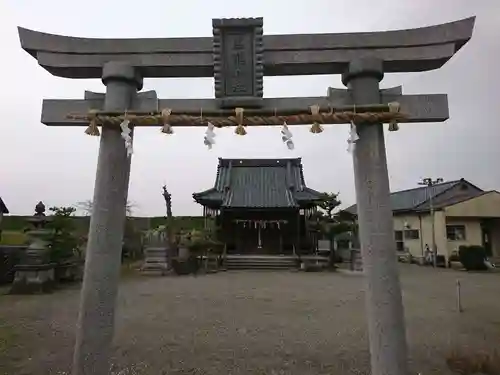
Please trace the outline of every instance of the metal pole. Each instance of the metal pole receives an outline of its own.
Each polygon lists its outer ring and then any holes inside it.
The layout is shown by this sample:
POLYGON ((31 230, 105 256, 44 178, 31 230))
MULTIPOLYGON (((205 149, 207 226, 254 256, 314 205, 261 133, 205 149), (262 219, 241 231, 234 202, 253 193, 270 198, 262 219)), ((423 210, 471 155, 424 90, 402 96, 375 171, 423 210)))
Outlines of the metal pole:
POLYGON ((433 257, 433 267, 436 268, 437 266, 437 249, 436 245, 435 226, 435 219, 433 202, 432 187, 432 180, 431 183, 429 187, 428 186, 429 196, 430 213, 431 221, 432 245, 433 257))
POLYGON ((438 178, 434 180, 431 178, 425 178, 417 184, 427 186, 426 190, 428 197, 429 203, 429 207, 431 222, 432 247, 433 261, 433 267, 436 268, 437 266, 437 251, 435 231, 435 213, 433 200, 432 187, 436 184, 443 182, 443 178, 438 178))
POLYGON ((460 280, 457 279, 456 282, 456 290, 457 308, 458 312, 463 312, 463 309, 461 301, 461 285, 460 280))
MULTIPOLYGON (((118 287, 122 247, 130 171, 130 159, 127 155, 123 139, 121 137, 119 128, 103 127, 100 142, 92 211, 86 255, 84 279, 82 289, 73 362, 73 375, 109 375, 112 343, 114 332, 114 324, 115 306, 118 287)), ((109 62, 104 65, 102 79, 106 86, 105 109, 123 111, 129 108, 137 92, 142 86, 142 81, 133 67, 121 62, 109 62)))
MULTIPOLYGON (((356 124, 359 138, 354 147, 353 158, 362 258, 365 276, 366 304, 371 360, 371 375, 408 375, 407 360, 407 347, 404 314, 393 230, 393 223, 383 125, 379 124, 356 124)), ((379 82, 383 77, 383 64, 381 60, 371 58, 352 60, 347 71, 343 74, 342 81, 350 90, 355 105, 380 102, 379 82)))

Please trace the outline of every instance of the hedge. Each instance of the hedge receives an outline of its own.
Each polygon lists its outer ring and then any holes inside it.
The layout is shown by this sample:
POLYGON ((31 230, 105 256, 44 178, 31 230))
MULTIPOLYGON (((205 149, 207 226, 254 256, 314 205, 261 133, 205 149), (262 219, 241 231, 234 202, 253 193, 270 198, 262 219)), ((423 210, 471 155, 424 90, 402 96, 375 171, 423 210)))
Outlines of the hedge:
MULTIPOLYGON (((0 241, 0 245, 22 245, 26 243, 28 239, 24 230, 33 228, 26 220, 28 216, 6 216, 2 223, 2 235, 0 241)), ((133 231, 137 233, 156 228, 167 223, 165 217, 128 217, 127 224, 131 224, 133 231)), ((194 229, 199 230, 203 229, 204 223, 204 218, 200 216, 196 217, 185 216, 173 217, 172 227, 176 230, 189 230, 194 229)), ((90 221, 89 217, 74 216, 72 219, 75 225, 75 232, 79 235, 87 235, 90 221)))
POLYGON ((487 270, 487 265, 486 267, 485 261, 487 258, 487 254, 485 248, 481 246, 471 245, 473 246, 459 246, 459 257, 460 261, 464 267, 467 271, 482 270, 487 270))
POLYGON ((17 231, 2 231, 0 239, 0 245, 5 245, 20 246, 26 244, 28 241, 28 237, 25 233, 17 231))
MULTIPOLYGON (((27 228, 31 228, 30 224, 25 220, 30 216, 4 216, 2 223, 2 230, 7 231, 21 232, 27 228)), ((204 218, 201 216, 179 216, 173 218, 173 224, 175 228, 192 229, 203 229, 204 218)), ((134 225, 140 230, 146 230, 156 228, 161 225, 165 225, 166 221, 166 217, 129 217, 128 220, 132 221, 134 225)), ((86 216, 73 216, 72 218, 75 222, 75 226, 78 232, 87 232, 90 220, 90 217, 86 216)))

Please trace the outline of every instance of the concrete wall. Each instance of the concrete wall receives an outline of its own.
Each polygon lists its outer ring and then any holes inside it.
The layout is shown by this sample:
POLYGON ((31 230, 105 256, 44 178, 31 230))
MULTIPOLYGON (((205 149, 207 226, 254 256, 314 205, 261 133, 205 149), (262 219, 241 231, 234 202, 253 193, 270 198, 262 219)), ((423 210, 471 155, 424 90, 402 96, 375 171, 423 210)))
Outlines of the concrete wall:
MULTIPOLYGON (((466 244, 473 245, 482 245, 482 234, 480 224, 480 219, 489 219, 491 236, 490 237, 492 252, 494 257, 500 257, 500 193, 496 191, 491 191, 476 197, 450 206, 445 208, 446 215, 449 222, 466 224, 466 244)), ((459 244, 450 244, 449 247, 459 244)))
MULTIPOLYGON (((467 246, 476 245, 483 246, 481 224, 484 219, 491 219, 491 240, 493 256, 500 257, 500 193, 495 191, 485 193, 477 196, 478 192, 473 186, 465 190, 456 187, 457 190, 439 197, 440 201, 435 203, 445 204, 459 198, 463 199, 469 196, 476 196, 461 202, 453 204, 442 209, 436 210, 434 219, 436 244, 438 255, 450 256, 453 251, 458 251, 459 247, 463 245, 467 246), (446 225, 465 225, 466 236, 464 240, 447 240, 446 225)), ((404 248, 410 252, 414 257, 422 257, 427 243, 432 249, 432 222, 429 212, 419 214, 397 214, 393 217, 394 221, 394 231, 408 229, 414 229, 419 231, 419 239, 414 239, 403 238, 404 248)))
MULTIPOLYGON (((436 245, 438 255, 444 255, 448 258, 452 251, 457 250, 460 245, 482 245, 480 219, 476 218, 450 218, 445 216, 445 211, 440 210, 435 212, 434 220, 436 245), (466 237, 464 241, 451 241, 447 240, 446 225, 465 225, 466 237)), ((432 223, 430 214, 424 213, 420 215, 414 214, 398 215, 394 216, 394 230, 416 229, 419 230, 419 239, 403 239, 405 248, 415 257, 421 257, 424 253, 426 243, 432 250, 432 223)))
POLYGON ((426 239, 422 238, 422 234, 427 232, 422 230, 422 225, 423 223, 420 217, 416 215, 399 215, 394 217, 394 231, 403 231, 408 228, 418 230, 420 234, 419 239, 407 239, 403 237, 404 248, 408 250, 413 256, 418 257, 422 256, 423 249, 426 239), (407 224, 407 227, 404 226, 407 224))
MULTIPOLYGON (((468 246, 475 245, 482 246, 482 238, 481 223, 480 219, 474 218, 462 218, 446 217, 446 225, 463 225, 465 228, 465 233, 466 235, 464 240, 447 240, 447 244, 448 254, 454 251, 458 251, 460 246, 468 246)), ((445 233, 445 239, 446 237, 446 231, 445 233)))
MULTIPOLYGON (((446 233, 446 216, 444 211, 440 210, 435 212, 435 233, 437 252, 438 255, 444 255, 447 259, 449 255, 450 255, 448 251, 448 243, 446 233)), ((429 221, 430 223, 430 218, 429 221)))
POLYGON ((471 217, 494 218, 500 218, 500 193, 495 191, 491 191, 474 198, 449 206, 445 208, 446 216, 461 217, 471 217))

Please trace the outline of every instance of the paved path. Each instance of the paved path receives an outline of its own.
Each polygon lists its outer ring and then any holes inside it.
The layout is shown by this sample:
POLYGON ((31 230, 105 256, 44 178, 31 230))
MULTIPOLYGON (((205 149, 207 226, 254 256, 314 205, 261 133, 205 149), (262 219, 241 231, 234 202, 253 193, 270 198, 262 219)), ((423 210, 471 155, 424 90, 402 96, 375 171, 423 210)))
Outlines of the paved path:
MULTIPOLYGON (((341 273, 316 273, 264 272, 230 272, 194 277, 138 278, 122 282, 119 299, 114 362, 117 374, 157 375, 164 374, 316 374, 368 374, 369 360, 364 312, 363 277, 341 273)), ((436 270, 404 264, 401 269, 413 369, 424 374, 448 374, 444 359, 453 348, 470 346, 476 350, 498 348, 500 333, 500 274, 471 274, 449 270, 436 270), (455 312, 455 282, 458 277, 462 280, 464 313, 455 312)), ((66 374, 70 366, 78 301, 78 291, 73 289, 46 296, 0 296, 0 374, 33 375, 66 374)))

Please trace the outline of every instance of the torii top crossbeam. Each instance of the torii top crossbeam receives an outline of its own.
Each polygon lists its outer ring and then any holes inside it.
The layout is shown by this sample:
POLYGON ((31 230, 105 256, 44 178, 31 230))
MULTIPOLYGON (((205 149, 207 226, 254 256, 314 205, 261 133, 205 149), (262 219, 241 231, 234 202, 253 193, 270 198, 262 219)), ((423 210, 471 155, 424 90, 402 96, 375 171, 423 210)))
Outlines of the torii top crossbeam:
MULTIPOLYGON (((459 21, 416 29, 380 32, 333 34, 263 35, 263 18, 213 19, 213 37, 193 38, 103 39, 80 38, 55 35, 19 28, 22 48, 35 57, 40 65, 54 75, 69 78, 102 78, 103 66, 109 61, 122 61, 134 67, 141 78, 146 77, 215 77, 215 99, 172 99, 158 100, 154 92, 141 94, 130 109, 156 111, 169 107, 181 112, 209 113, 221 108, 256 107, 269 112, 298 107, 308 108, 313 104, 335 107, 350 103, 350 94, 345 90, 329 90, 327 97, 299 98, 263 98, 263 75, 340 74, 345 72, 350 62, 358 58, 368 56, 383 60, 383 72, 405 72, 424 71, 439 68, 447 61, 471 38, 475 17, 459 21), (240 34, 239 40, 235 39, 234 29, 240 34)), ((443 94, 423 95, 402 95, 401 89, 384 90, 382 98, 382 103, 397 101, 406 115, 404 122, 439 122, 448 119, 447 96, 443 94)), ((67 114, 102 109, 102 99, 93 94, 92 100, 86 95, 85 100, 44 100, 42 122, 48 125, 85 125, 89 122, 67 118, 67 114)), ((191 120, 184 125, 194 125, 191 120)))
MULTIPOLYGON (((263 61, 264 75, 271 76, 326 74, 342 74, 351 59, 369 54, 384 60, 384 72, 417 72, 437 69, 445 63, 471 38, 476 17, 466 19, 434 26, 405 30, 378 32, 328 34, 263 35, 263 61)), ((139 68, 143 77, 210 77, 214 76, 213 37, 185 38, 100 39, 71 37, 43 33, 19 27, 19 34, 22 48, 36 58, 41 66, 56 76, 71 78, 101 78, 103 65, 106 61, 115 60, 127 61, 139 68)))

